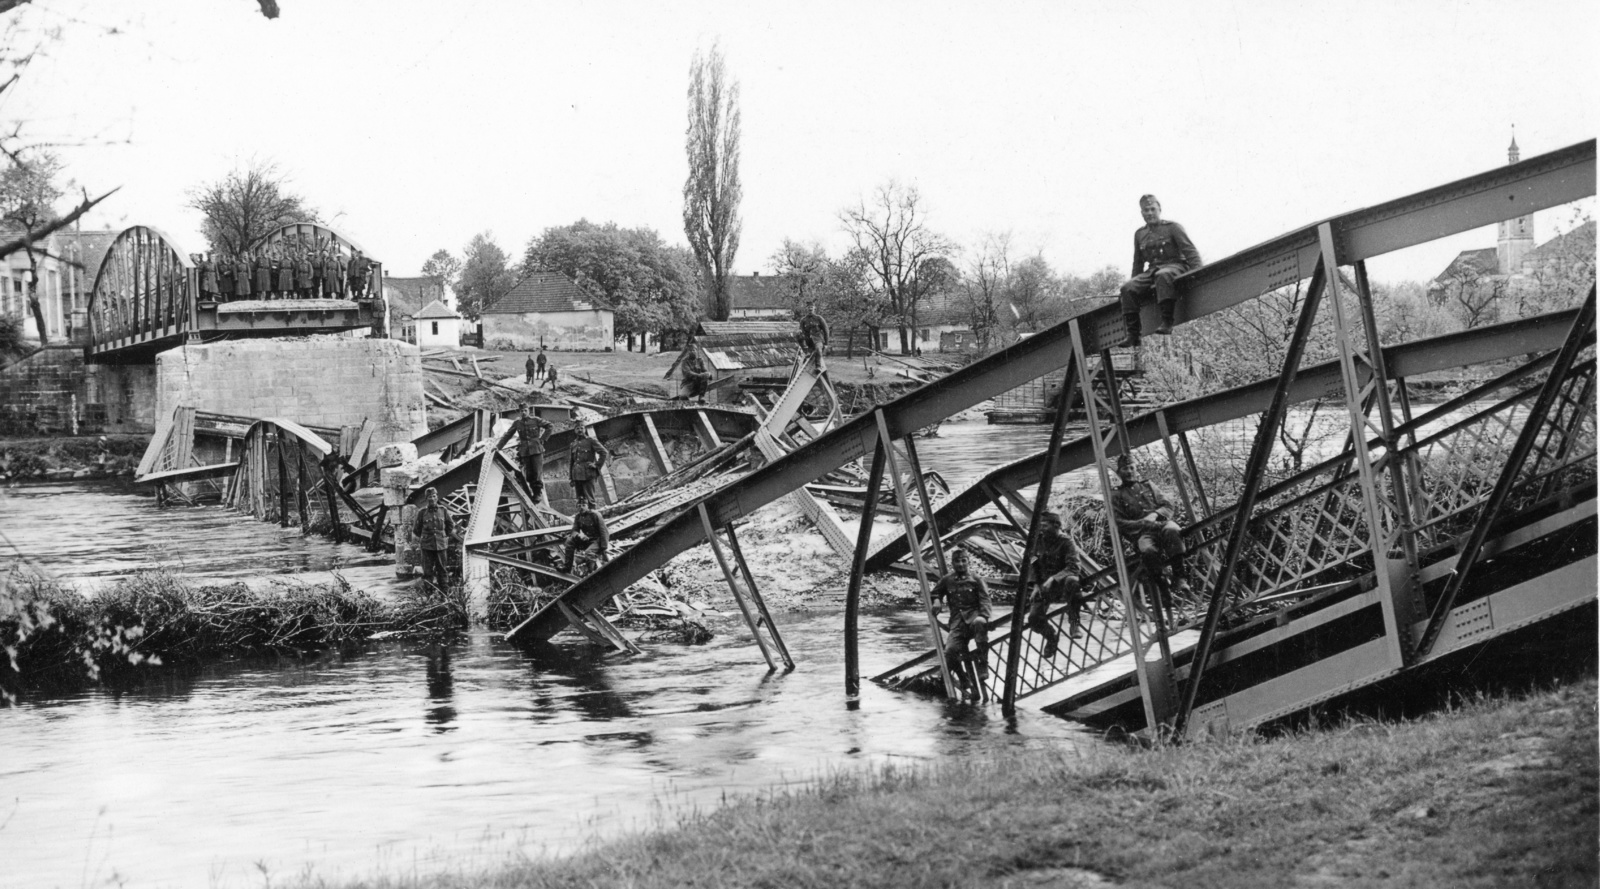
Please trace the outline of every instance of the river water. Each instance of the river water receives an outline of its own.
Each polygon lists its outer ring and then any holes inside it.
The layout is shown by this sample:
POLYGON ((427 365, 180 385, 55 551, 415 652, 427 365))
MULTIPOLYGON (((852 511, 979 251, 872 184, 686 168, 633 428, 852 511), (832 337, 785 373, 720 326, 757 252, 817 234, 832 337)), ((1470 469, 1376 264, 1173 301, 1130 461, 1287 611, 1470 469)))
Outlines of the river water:
MULTIPOLYGON (((186 674, 163 673, 136 689, 30 701, 0 715, 0 887, 206 887, 279 883, 306 875, 329 879, 422 873, 576 850, 595 840, 667 823, 683 813, 856 768, 932 762, 951 754, 1019 749, 1079 753, 1102 743, 1074 724, 1026 711, 1007 721, 993 708, 973 708, 864 686, 858 708, 844 702, 840 613, 778 613, 775 617, 799 667, 792 673, 770 675, 747 632, 727 633, 702 646, 654 645, 628 659, 571 641, 529 655, 481 631, 448 648, 388 642, 353 656, 225 664, 186 674)), ((380 595, 395 583, 385 558, 240 517, 218 507, 160 509, 142 492, 117 484, 15 486, 0 496, 0 546, 53 576, 92 588, 143 567, 166 565, 193 577, 264 582, 274 577, 321 579, 333 571, 380 595)), ((939 438, 920 443, 923 462, 958 487, 988 468, 1042 448, 1049 429, 946 423, 939 438)), ((925 622, 913 613, 876 613, 863 616, 862 673, 870 676, 926 649, 925 622)))

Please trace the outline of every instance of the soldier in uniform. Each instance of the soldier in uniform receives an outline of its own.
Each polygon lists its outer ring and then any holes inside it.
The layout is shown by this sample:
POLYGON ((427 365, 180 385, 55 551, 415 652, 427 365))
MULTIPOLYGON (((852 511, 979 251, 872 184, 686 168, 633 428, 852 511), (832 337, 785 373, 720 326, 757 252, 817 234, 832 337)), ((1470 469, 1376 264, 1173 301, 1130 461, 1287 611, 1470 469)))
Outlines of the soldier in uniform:
POLYGON ((235 294, 240 300, 249 299, 253 295, 252 282, 252 268, 251 257, 247 251, 234 257, 235 294))
POLYGON ((1071 539, 1063 533, 1061 519, 1057 513, 1048 511, 1040 516, 1041 532, 1037 555, 1032 566, 1034 585, 1026 627, 1045 637, 1044 658, 1052 658, 1057 653, 1060 635, 1047 618, 1047 612, 1052 604, 1068 603, 1069 635, 1075 639, 1081 635, 1080 565, 1077 550, 1071 539))
POLYGON ((594 480, 600 476, 601 471, 610 455, 604 445, 595 438, 588 435, 586 425, 580 421, 576 436, 569 453, 569 476, 575 497, 580 501, 585 500, 595 503, 594 480))
POLYGON ((1167 569, 1171 567, 1173 580, 1180 592, 1186 592, 1189 586, 1183 575, 1181 527, 1174 521, 1174 509, 1169 500, 1149 482, 1139 477, 1129 456, 1125 453, 1117 459, 1117 474, 1121 483, 1113 495, 1112 510, 1117 529, 1126 541, 1133 546, 1147 574, 1158 591, 1163 607, 1171 609, 1170 589, 1164 581, 1167 569))
POLYGON ((826 321, 815 312, 814 303, 808 303, 806 313, 800 320, 799 341, 803 351, 814 358, 819 371, 823 370, 823 354, 829 339, 829 330, 826 321))
POLYGON ((964 549, 956 548, 950 558, 951 572, 940 579, 931 593, 936 615, 941 607, 938 600, 948 599, 952 612, 944 651, 946 662, 959 678, 964 696, 971 698, 987 698, 988 650, 987 622, 992 615, 992 604, 985 580, 969 574, 969 556, 964 549), (968 657, 967 646, 969 641, 976 643, 976 652, 971 656, 978 678, 978 687, 973 689, 961 664, 968 657))
POLYGON ((264 251, 257 251, 251 255, 251 269, 253 280, 253 289, 259 299, 271 299, 272 283, 269 263, 264 251))
POLYGON ((360 251, 356 251, 350 261, 347 272, 348 290, 350 297, 358 300, 364 298, 367 287, 367 282, 372 263, 360 251))
POLYGON ((563 571, 570 574, 573 570, 576 554, 590 546, 594 547, 597 562, 602 565, 609 560, 609 532, 603 517, 594 507, 592 500, 580 497, 578 501, 578 511, 573 517, 572 533, 566 538, 563 548, 564 557, 563 571))
POLYGON ((539 380, 544 378, 546 366, 548 362, 548 358, 544 346, 541 345, 535 358, 535 374, 534 379, 530 381, 537 384, 539 380))
POLYGON ((448 584, 448 552, 450 541, 458 538, 453 520, 446 508, 440 504, 437 489, 429 487, 427 491, 425 504, 420 508, 413 522, 412 530, 417 540, 422 559, 423 578, 440 586, 448 584))
POLYGON ((303 243, 297 249, 294 263, 295 283, 299 299, 309 299, 314 296, 315 286, 315 268, 312 261, 309 249, 303 243))
POLYGON ((205 301, 215 301, 218 297, 218 285, 215 267, 208 254, 194 254, 193 260, 196 267, 200 293, 200 300, 205 301))
POLYGON ((318 296, 326 296, 330 294, 320 290, 327 275, 328 255, 326 246, 319 246, 314 253, 312 259, 312 290, 309 295, 314 298, 318 296))
POLYGON ((276 288, 282 298, 287 299, 292 298, 295 294, 294 273, 292 255, 283 244, 279 244, 274 250, 273 265, 276 288))
POLYGON ((701 404, 705 404, 705 396, 709 386, 710 374, 705 368, 697 350, 691 346, 691 350, 683 363, 682 370, 686 398, 694 399, 701 404))
POLYGON ((322 284, 324 298, 341 298, 344 293, 343 289, 346 272, 346 263, 337 246, 330 244, 329 252, 324 269, 324 276, 322 284))
POLYGON ((526 383, 532 387, 536 387, 541 375, 542 370, 536 362, 533 355, 528 355, 525 361, 525 371, 526 383))
POLYGON ((547 368, 545 382, 553 392, 556 390, 558 379, 558 368, 551 362, 547 368))
POLYGON ((545 439, 553 429, 553 424, 535 414, 530 406, 524 405, 519 408, 518 417, 497 444, 495 450, 504 447, 514 433, 518 438, 517 452, 524 481, 536 503, 542 499, 542 470, 545 448, 545 439))
POLYGON ((1141 212, 1146 224, 1135 232, 1132 277, 1122 285, 1120 293, 1121 308, 1128 334, 1122 345, 1139 346, 1141 327, 1138 302, 1154 290, 1163 322, 1154 332, 1163 335, 1170 333, 1173 324, 1177 294, 1173 282, 1179 276, 1202 265, 1201 257, 1183 227, 1178 223, 1161 219, 1161 203, 1151 194, 1140 197, 1141 212))
POLYGON ((225 302, 231 300, 235 294, 234 279, 234 265, 231 257, 225 254, 213 260, 215 266, 218 283, 218 300, 225 302))

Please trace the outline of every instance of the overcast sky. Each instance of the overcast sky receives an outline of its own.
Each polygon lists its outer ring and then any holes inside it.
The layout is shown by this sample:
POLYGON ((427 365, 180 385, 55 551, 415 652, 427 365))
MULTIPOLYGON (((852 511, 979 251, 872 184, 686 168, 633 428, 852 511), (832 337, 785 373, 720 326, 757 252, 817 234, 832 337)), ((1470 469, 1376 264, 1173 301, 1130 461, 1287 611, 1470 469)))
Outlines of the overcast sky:
MULTIPOLYGON (((687 71, 695 50, 719 39, 742 91, 744 228, 736 270, 763 271, 784 237, 842 247, 837 212, 892 177, 921 188, 933 227, 972 249, 987 232, 1010 232, 1019 253, 1041 252, 1057 269, 1080 274, 1129 263, 1139 194, 1153 191, 1212 260, 1290 229, 1503 164, 1513 125, 1525 158, 1596 136, 1595 0, 1564 2, 1086 2, 525 2, 521 0, 280 0, 281 18, 264 19, 253 0, 170 0, 141 4, 39 0, 21 12, 23 23, 63 29, 0 109, 36 140, 57 142, 72 177, 92 191, 123 187, 88 224, 106 229, 152 224, 190 252, 205 247, 185 192, 254 159, 276 163, 310 204, 399 275, 413 275, 437 248, 456 252, 485 229, 514 257, 545 227, 586 219, 649 227, 680 245, 687 71)), ((1372 262, 1376 280, 1427 280, 1459 250, 1494 244, 1491 228, 1372 262)), ((1539 241, 1573 224, 1570 209, 1539 215, 1539 241)))

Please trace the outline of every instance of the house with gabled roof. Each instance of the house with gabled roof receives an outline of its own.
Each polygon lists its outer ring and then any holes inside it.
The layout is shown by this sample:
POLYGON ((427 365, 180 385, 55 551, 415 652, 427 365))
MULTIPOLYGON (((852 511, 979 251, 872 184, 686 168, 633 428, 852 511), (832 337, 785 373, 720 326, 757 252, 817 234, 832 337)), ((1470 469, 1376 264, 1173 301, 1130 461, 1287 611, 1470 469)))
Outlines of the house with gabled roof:
POLYGON ((415 314, 416 345, 422 348, 457 348, 460 344, 460 332, 461 316, 442 301, 435 299, 415 314))
POLYGON ((614 308, 602 297, 560 272, 534 270, 527 273, 503 295, 479 313, 484 347, 531 351, 541 347, 561 351, 602 351, 612 349, 615 340, 614 308))
POLYGON ((795 294, 790 275, 762 275, 758 272, 747 276, 731 276, 728 280, 730 295, 730 321, 749 320, 793 320, 796 316, 795 294))

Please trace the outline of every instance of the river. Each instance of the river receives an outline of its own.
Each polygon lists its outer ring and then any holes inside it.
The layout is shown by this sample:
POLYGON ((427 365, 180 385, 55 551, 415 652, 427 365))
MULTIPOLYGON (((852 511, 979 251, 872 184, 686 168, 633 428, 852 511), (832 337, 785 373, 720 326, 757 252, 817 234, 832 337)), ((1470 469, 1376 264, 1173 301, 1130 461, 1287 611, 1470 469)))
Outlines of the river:
MULTIPOLYGON (((575 640, 530 655, 479 630, 450 647, 381 642, 354 656, 228 663, 188 673, 162 672, 137 689, 30 701, 0 714, 0 885, 34 887, 215 887, 421 873, 577 850, 596 840, 672 822, 680 813, 713 808, 729 797, 766 793, 849 769, 935 761, 946 755, 1010 750, 1086 751, 1103 743, 1079 726, 1026 710, 1008 721, 994 708, 975 708, 863 686, 859 707, 847 707, 842 691, 841 614, 829 611, 774 615, 798 665, 793 673, 769 674, 747 632, 725 634, 702 646, 651 645, 635 658, 616 656, 575 640)), ((159 509, 145 493, 117 484, 77 483, 13 487, 0 496, 0 527, 10 550, 50 575, 92 588, 146 566, 166 565, 194 577, 262 582, 273 577, 320 578, 335 570, 355 585, 382 594, 395 583, 385 558, 208 507, 159 509)), ((1044 446, 1047 427, 989 427, 979 423, 945 424, 940 437, 921 443, 923 462, 958 487, 986 469, 1044 446)), ((914 613, 864 614, 861 671, 870 676, 926 649, 926 624, 914 613)))

